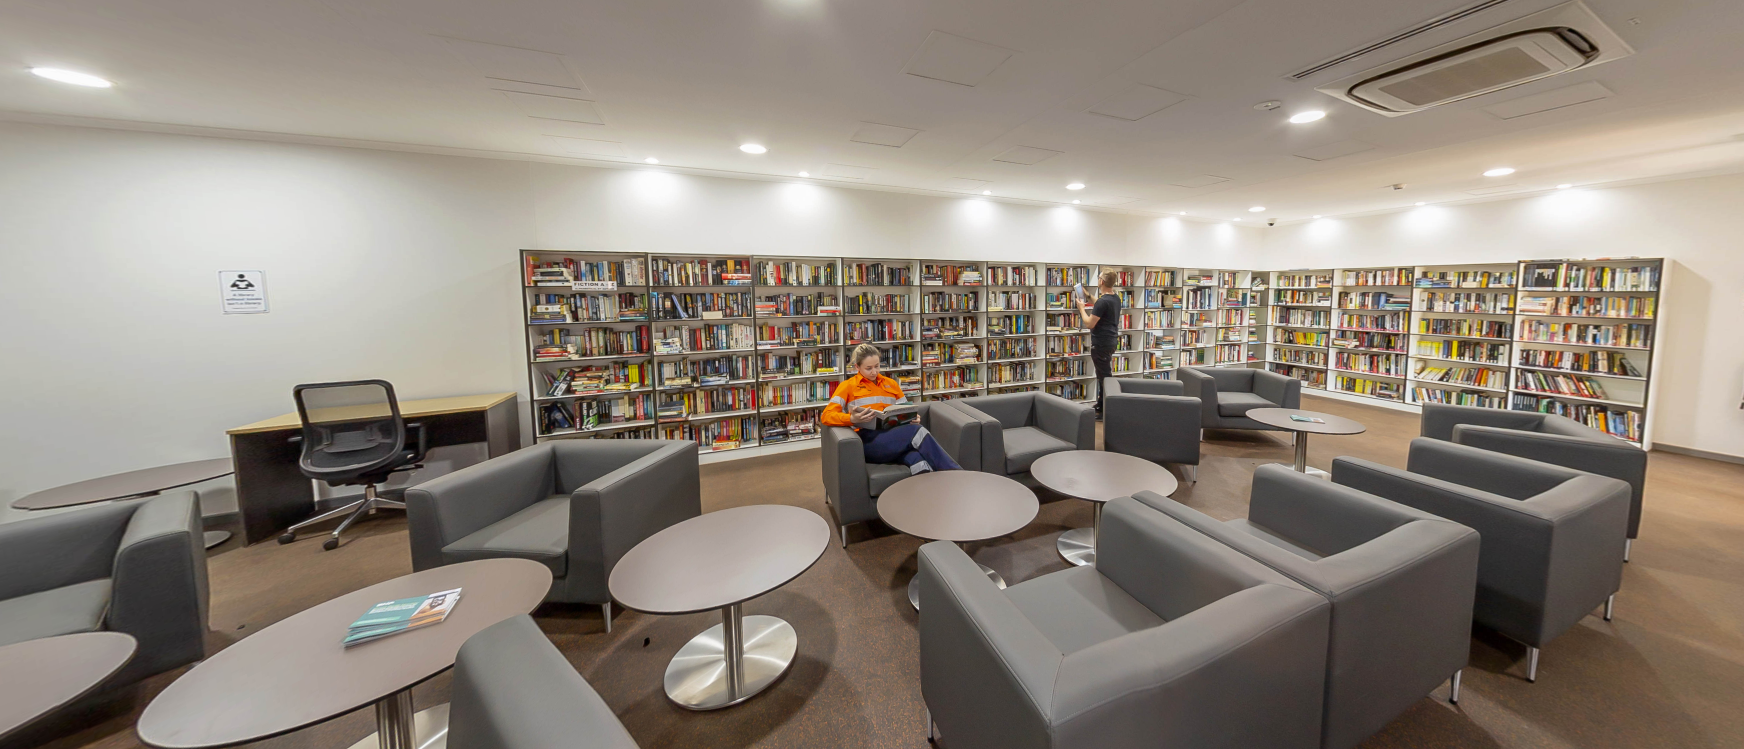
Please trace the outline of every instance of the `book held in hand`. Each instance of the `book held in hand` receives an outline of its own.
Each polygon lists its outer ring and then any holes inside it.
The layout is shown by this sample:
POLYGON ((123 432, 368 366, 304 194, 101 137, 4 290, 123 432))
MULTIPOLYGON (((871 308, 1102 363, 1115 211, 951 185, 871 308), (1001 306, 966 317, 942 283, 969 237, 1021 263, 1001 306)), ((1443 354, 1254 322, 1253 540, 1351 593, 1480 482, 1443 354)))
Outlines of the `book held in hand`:
POLYGON ((453 609, 460 597, 461 589, 454 589, 423 596, 379 603, 375 605, 351 624, 343 641, 346 648, 394 634, 441 623, 453 609))
POLYGON ((875 423, 877 429, 885 429, 918 421, 918 408, 913 405, 895 405, 887 408, 878 414, 875 423))

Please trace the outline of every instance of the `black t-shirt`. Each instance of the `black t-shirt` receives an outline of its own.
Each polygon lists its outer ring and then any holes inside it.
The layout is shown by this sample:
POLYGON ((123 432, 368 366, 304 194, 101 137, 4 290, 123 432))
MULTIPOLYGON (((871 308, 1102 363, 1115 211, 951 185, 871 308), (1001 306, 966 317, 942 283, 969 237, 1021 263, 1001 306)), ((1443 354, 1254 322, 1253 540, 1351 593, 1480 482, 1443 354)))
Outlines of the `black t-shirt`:
POLYGON ((1116 342, 1119 331, 1119 319, 1121 304, 1118 296, 1114 294, 1101 294, 1094 303, 1089 313, 1098 317, 1098 321, 1091 331, 1091 340, 1093 344, 1101 343, 1111 344, 1116 342))

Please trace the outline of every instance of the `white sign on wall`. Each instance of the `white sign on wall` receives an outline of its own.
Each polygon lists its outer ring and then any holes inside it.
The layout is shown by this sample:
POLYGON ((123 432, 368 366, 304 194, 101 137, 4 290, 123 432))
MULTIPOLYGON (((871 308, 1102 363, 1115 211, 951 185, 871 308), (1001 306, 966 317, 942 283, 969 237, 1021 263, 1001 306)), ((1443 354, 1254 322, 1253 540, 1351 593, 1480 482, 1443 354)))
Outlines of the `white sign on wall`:
POLYGON ((269 312, 263 271, 232 271, 220 271, 219 277, 223 314, 255 314, 269 312))

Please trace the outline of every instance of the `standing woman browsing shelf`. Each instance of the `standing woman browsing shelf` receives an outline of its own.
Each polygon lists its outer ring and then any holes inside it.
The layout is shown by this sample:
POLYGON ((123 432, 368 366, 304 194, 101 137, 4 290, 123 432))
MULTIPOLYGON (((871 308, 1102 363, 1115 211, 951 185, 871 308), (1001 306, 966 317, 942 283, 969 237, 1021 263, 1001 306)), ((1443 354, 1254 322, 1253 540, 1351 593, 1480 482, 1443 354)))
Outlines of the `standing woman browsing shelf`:
POLYGON ((871 463, 902 463, 909 466, 912 475, 938 470, 962 470, 930 434, 927 430, 911 417, 908 423, 881 426, 883 411, 894 406, 909 406, 909 401, 896 380, 880 374, 880 351, 872 344, 860 344, 853 350, 850 360, 856 373, 839 385, 820 418, 824 425, 853 428, 864 443, 865 459, 871 463))
POLYGON ((1105 379, 1111 375, 1112 357, 1117 347, 1119 333, 1120 299, 1114 292, 1114 284, 1118 276, 1114 271, 1104 271, 1098 278, 1099 295, 1094 301, 1084 297, 1079 300, 1080 312, 1084 326, 1091 329, 1091 357, 1096 375, 1097 394, 1095 404, 1095 413, 1098 420, 1103 419, 1103 407, 1105 379))

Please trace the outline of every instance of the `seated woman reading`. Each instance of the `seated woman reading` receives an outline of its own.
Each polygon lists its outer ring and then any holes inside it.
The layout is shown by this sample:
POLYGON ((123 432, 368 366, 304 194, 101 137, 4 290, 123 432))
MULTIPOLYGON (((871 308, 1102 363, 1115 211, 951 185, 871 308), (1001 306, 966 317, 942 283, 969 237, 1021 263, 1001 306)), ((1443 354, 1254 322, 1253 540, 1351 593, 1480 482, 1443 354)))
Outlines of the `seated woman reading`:
POLYGON ((854 349, 850 358, 856 374, 840 384, 820 417, 824 425, 853 428, 864 443, 865 460, 870 463, 902 463, 909 466, 912 475, 938 470, 961 470, 960 466, 919 423, 913 422, 885 428, 878 428, 879 415, 890 406, 908 405, 909 401, 896 380, 880 374, 880 351, 872 344, 861 344, 854 349))

